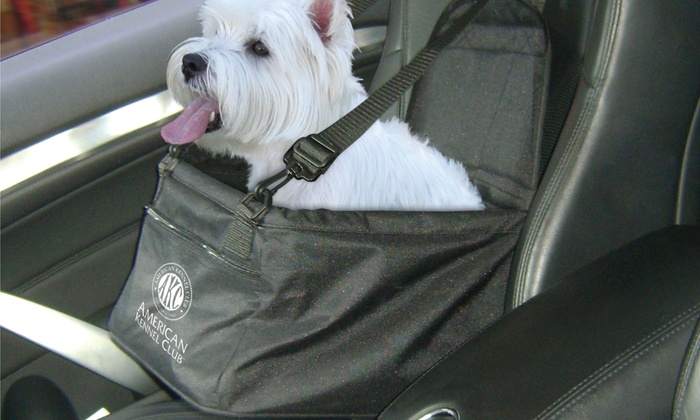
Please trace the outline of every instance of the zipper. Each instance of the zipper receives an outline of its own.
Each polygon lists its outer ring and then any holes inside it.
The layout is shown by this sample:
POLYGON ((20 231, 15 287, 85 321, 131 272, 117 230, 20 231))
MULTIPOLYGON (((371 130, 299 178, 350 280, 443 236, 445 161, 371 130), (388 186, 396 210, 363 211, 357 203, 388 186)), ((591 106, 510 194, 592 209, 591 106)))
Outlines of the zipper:
POLYGON ((214 247, 203 242, 194 234, 186 229, 180 227, 171 220, 159 213, 152 207, 148 206, 146 210, 147 215, 151 217, 155 222, 164 227, 171 233, 187 242, 201 252, 203 252, 229 266, 248 275, 259 277, 261 276, 261 272, 236 261, 214 247))

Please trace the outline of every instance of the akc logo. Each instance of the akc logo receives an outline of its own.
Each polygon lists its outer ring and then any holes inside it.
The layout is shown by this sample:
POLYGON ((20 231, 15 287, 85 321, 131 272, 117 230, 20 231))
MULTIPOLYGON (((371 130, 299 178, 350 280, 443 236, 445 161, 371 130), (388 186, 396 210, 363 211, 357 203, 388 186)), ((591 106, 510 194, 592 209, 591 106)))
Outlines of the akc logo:
POLYGON ((172 263, 168 263, 158 269, 153 279, 152 288, 153 300, 158 311, 162 316, 169 320, 174 321, 181 319, 186 315, 190 308, 192 303, 192 288, 190 280, 184 269, 179 265, 172 263))

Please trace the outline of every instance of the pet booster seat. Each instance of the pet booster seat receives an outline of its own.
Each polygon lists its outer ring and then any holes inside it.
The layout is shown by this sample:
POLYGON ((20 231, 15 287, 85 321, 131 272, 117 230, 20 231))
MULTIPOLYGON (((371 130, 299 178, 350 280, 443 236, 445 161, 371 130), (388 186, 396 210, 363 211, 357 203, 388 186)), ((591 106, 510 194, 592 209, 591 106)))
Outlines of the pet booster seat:
MULTIPOLYGON (((538 180, 539 150, 548 61, 546 29, 537 11, 519 0, 459 1, 450 4, 448 32, 466 15, 473 14, 468 25, 462 24, 425 70, 416 75, 411 117, 414 130, 430 134, 431 140, 443 153, 464 163, 487 204, 487 210, 470 212, 398 212, 303 210, 295 211, 274 207, 274 193, 285 173, 250 193, 240 190, 240 167, 211 164, 214 158, 203 158, 196 148, 174 149, 159 165, 160 180, 157 194, 145 214, 135 264, 110 319, 109 329, 116 343, 186 401, 206 412, 242 416, 335 416, 376 415, 428 369, 503 314, 506 284, 516 243, 538 180), (450 111, 435 116, 431 102, 450 101, 450 111), (503 167, 502 161, 517 161, 515 166, 503 167)), ((403 91, 394 92, 387 106, 403 91)))

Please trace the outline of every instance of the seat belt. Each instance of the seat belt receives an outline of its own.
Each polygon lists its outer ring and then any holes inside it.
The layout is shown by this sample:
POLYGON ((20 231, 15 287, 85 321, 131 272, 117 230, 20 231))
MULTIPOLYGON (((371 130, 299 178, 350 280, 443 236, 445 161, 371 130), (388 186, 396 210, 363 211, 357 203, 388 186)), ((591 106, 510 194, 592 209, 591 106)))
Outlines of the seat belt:
POLYGON ((159 385, 128 355, 116 346, 110 339, 109 332, 86 322, 49 308, 0 291, 0 327, 7 330, 110 380, 126 388, 143 395, 149 395, 160 389, 159 385))

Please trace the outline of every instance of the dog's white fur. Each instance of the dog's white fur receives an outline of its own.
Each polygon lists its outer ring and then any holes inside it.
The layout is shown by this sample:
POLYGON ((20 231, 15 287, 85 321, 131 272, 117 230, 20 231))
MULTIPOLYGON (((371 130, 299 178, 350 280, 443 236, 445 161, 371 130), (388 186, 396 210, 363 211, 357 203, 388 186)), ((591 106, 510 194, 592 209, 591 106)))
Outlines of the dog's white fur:
MULTIPOLYGON (((350 70, 354 43, 349 8, 345 0, 207 0, 200 12, 204 36, 189 39, 176 48, 170 56, 167 74, 168 86, 179 103, 186 105, 202 96, 217 103, 222 123, 221 129, 204 135, 196 140, 198 146, 217 154, 244 157, 252 166, 248 186, 252 190, 261 181, 284 169, 283 155, 297 139, 323 130, 362 102, 368 96, 350 70), (207 72, 186 82, 183 74, 183 56, 196 52, 208 62, 207 72), (270 52, 268 56, 257 56, 252 49, 256 42, 262 42, 270 52)), ((274 199, 274 205, 294 209, 371 210, 419 210, 446 211, 483 209, 482 200, 461 164, 445 158, 425 140, 414 137, 405 123, 394 120, 386 123, 377 122, 354 144, 339 156, 327 173, 312 183, 294 180, 279 190, 274 199)))

